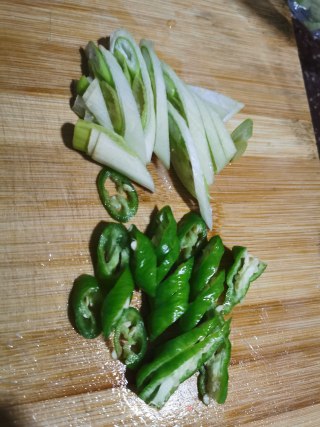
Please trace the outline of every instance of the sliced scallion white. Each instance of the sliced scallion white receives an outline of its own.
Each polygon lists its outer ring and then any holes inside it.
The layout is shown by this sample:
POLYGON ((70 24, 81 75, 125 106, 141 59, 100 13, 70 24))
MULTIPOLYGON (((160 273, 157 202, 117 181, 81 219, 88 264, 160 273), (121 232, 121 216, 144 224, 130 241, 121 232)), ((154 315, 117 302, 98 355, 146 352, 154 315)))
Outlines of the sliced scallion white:
POLYGON ((136 95, 136 100, 140 106, 143 102, 143 108, 140 112, 146 147, 146 158, 148 163, 151 159, 155 142, 156 126, 154 104, 154 98, 149 74, 143 57, 139 47, 131 35, 126 30, 120 29, 113 32, 110 37, 110 50, 114 55, 122 67, 125 73, 130 78, 132 90, 136 95))
POLYGON ((182 177, 182 183, 187 189, 191 182, 185 182, 184 169, 191 166, 194 190, 194 194, 198 201, 200 212, 209 229, 212 229, 212 212, 210 204, 208 188, 200 163, 194 141, 186 122, 176 109, 168 101, 169 123, 170 136, 172 131, 180 134, 180 138, 176 135, 174 135, 175 141, 171 151, 172 159, 177 175, 182 177), (184 151, 187 151, 190 164, 184 163, 181 162, 182 158, 179 154, 184 151), (178 161, 174 163, 174 157, 177 156, 178 161))
POLYGON ((127 144, 122 137, 114 132, 94 123, 79 119, 76 124, 73 137, 73 147, 78 150, 85 152, 98 162, 102 164, 110 167, 126 176, 132 180, 154 192, 154 184, 152 178, 147 169, 135 152, 129 148, 127 144))
POLYGON ((124 123, 124 131, 123 135, 130 148, 135 151, 142 161, 142 162, 146 163, 146 147, 144 141, 144 135, 137 106, 129 84, 120 66, 112 54, 102 46, 99 46, 99 48, 112 76, 115 89, 117 93, 119 102, 123 117, 124 123))
POLYGON ((186 119, 187 125, 190 130, 195 146, 204 176, 208 185, 212 185, 214 178, 214 174, 209 147, 201 116, 198 108, 194 101, 192 96, 186 86, 169 66, 162 62, 162 68, 167 80, 171 81, 175 88, 183 110, 178 112, 186 119))
POLYGON ((211 110, 210 113, 213 123, 216 129, 218 135, 220 139, 221 145, 222 147, 228 163, 229 162, 230 162, 236 153, 237 150, 233 141, 231 137, 222 120, 218 114, 215 111, 211 110))
POLYGON ((111 121, 104 99, 100 86, 98 79, 94 79, 89 86, 85 92, 82 97, 87 109, 93 114, 99 124, 107 128, 112 130, 113 128, 111 121))
POLYGON ((169 139, 168 118, 168 114, 166 90, 163 74, 160 61, 155 52, 151 41, 142 39, 140 42, 141 51, 148 69, 154 95, 154 101, 156 117, 156 133, 154 151, 157 156, 168 170, 170 166, 170 150, 169 139))
POLYGON ((86 105, 83 100, 82 96, 78 95, 77 95, 75 99, 74 103, 72 107, 73 112, 79 116, 77 117, 84 118, 86 111, 86 105))
POLYGON ((191 91, 194 101, 197 105, 199 109, 203 122, 211 154, 213 162, 214 168, 215 173, 219 173, 228 163, 228 159, 227 159, 222 146, 215 126, 212 120, 210 112, 207 107, 206 103, 195 93, 191 91))
POLYGON ((97 141, 92 153, 91 157, 98 162, 110 167, 126 176, 130 179, 152 191, 154 191, 154 184, 151 176, 145 166, 137 155, 132 151, 127 149, 126 144, 120 144, 106 134, 101 132, 98 137, 97 141))
POLYGON ((216 111, 224 122, 226 122, 243 108, 244 104, 222 94, 209 89, 204 88, 191 85, 188 85, 190 89, 204 100, 208 102, 212 108, 216 111))

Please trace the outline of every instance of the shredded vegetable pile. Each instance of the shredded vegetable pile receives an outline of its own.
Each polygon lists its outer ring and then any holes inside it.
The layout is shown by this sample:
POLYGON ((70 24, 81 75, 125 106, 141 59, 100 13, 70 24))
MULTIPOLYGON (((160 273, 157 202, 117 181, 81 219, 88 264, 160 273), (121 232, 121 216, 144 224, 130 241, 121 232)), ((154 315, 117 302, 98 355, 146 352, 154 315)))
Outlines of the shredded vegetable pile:
POLYGON ((214 176, 245 151, 248 139, 252 136, 252 120, 247 119, 230 135, 223 123, 242 108, 243 104, 210 90, 189 85, 184 82, 167 63, 159 59, 151 41, 141 40, 139 45, 126 30, 120 29, 111 33, 109 49, 90 41, 86 47, 85 52, 90 75, 81 77, 76 86, 77 95, 72 109, 80 118, 75 127, 73 145, 75 149, 85 152, 96 161, 115 170, 151 191, 155 190, 153 180, 147 168, 154 152, 167 169, 172 166, 182 184, 198 201, 200 212, 210 230, 212 227, 212 214, 209 195, 210 187, 214 181, 214 176))
POLYGON ((234 307, 243 300, 250 286, 265 270, 266 265, 241 245, 228 250, 219 236, 209 236, 208 231, 213 225, 209 194, 215 175, 245 152, 248 140, 252 135, 252 119, 246 119, 230 135, 224 123, 242 108, 242 104, 214 91, 186 84, 169 65, 159 59, 151 41, 141 40, 139 46, 127 31, 121 29, 111 33, 109 50, 90 41, 85 49, 89 75, 83 75, 77 82, 73 110, 79 117, 74 129, 73 146, 104 166, 97 177, 97 187, 101 201, 113 221, 102 224, 93 259, 94 274, 82 274, 74 282, 69 301, 75 329, 85 338, 93 339, 101 334, 111 348, 112 358, 122 361, 132 373, 133 385, 139 397, 152 407, 161 408, 183 381, 198 372, 198 393, 204 404, 212 402, 224 403, 227 398, 231 352, 230 331, 230 314, 234 307), (173 168, 182 184, 198 202, 200 213, 188 212, 177 222, 169 204, 156 211, 144 232, 132 224, 128 228, 123 224, 133 218, 137 211, 139 202, 132 180, 151 191, 155 190, 153 178, 147 169, 154 153, 167 169, 173 168), (132 301, 135 289, 139 294, 143 305, 138 309, 132 301), (114 184, 117 194, 110 195, 109 181, 114 184))

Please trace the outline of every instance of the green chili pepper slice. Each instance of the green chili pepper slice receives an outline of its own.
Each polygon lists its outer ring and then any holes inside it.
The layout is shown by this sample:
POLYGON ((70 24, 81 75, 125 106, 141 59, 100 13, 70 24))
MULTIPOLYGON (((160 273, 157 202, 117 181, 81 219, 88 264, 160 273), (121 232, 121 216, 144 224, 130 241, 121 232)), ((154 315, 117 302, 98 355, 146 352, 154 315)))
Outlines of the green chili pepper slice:
POLYGON ((100 311, 102 300, 102 293, 99 285, 95 277, 84 273, 75 280, 70 296, 70 300, 72 311, 74 317, 76 329, 84 338, 89 338, 91 339, 96 337, 101 333, 100 311))
POLYGON ((176 356, 165 363, 151 376, 149 381, 143 389, 139 393, 139 397, 152 406, 157 408, 161 408, 181 383, 190 377, 206 362, 222 343, 229 329, 229 322, 226 322, 221 329, 216 330, 204 339, 176 356))
POLYGON ((104 287, 107 291, 111 288, 123 270, 129 263, 129 237, 127 229, 121 224, 113 223, 111 222, 106 224, 100 236, 97 249, 97 255, 96 276, 98 280, 104 287))
POLYGON ((179 320, 179 327, 181 331, 187 331, 195 327, 201 320, 205 314, 208 310, 214 308, 217 304, 217 300, 224 290, 225 272, 221 271, 209 281, 208 285, 198 295, 194 301, 190 303, 187 310, 179 320))
POLYGON ((189 279, 191 274, 193 263, 193 257, 176 268, 176 270, 157 286, 156 293, 153 303, 153 308, 149 319, 150 339, 152 341, 159 336, 180 317, 181 317, 188 307, 189 289, 189 279))
POLYGON ((136 381, 137 388, 140 390, 145 386, 155 372, 164 364, 174 358, 174 357, 188 349, 204 339, 220 325, 219 320, 216 316, 215 318, 210 319, 193 329, 174 338, 164 343, 154 351, 155 357, 154 359, 140 368, 137 374, 136 381))
POLYGON ((216 351, 200 369, 200 373, 198 377, 198 392, 203 402, 207 405, 210 403, 210 399, 214 399, 217 403, 222 404, 226 401, 228 390, 229 373, 228 372, 231 356, 231 343, 228 337, 225 337, 224 341, 216 351))
POLYGON ((134 225, 132 225, 129 230, 131 252, 130 263, 131 270, 134 278, 135 284, 150 296, 154 297, 156 292, 157 280, 157 260, 153 246, 149 238, 134 225))
POLYGON ((193 256, 196 256, 199 251, 204 245, 206 241, 207 234, 207 230, 206 225, 204 221, 201 216, 191 211, 184 215, 180 220, 177 225, 177 234, 179 239, 180 245, 180 250, 179 261, 183 261, 188 259, 193 256))
POLYGON ((130 307, 124 310, 120 319, 116 326, 114 334, 114 347, 117 358, 123 362, 129 369, 135 369, 139 364, 145 355, 147 347, 147 336, 143 320, 138 310, 132 307, 130 307))
POLYGON ((220 237, 218 236, 213 236, 209 241, 203 249, 200 255, 195 264, 190 281, 191 293, 191 300, 195 299, 196 297, 202 290, 207 284, 212 277, 217 271, 222 257, 224 252, 224 246, 220 237))
POLYGON ((177 224, 170 206, 167 205, 157 212, 150 225, 148 232, 148 234, 154 246, 157 259, 157 281, 158 283, 162 281, 176 261, 179 255, 180 245, 177 233, 177 224))
POLYGON ((251 283, 259 277, 263 273, 267 266, 267 264, 261 261, 256 257, 255 257, 248 252, 247 248, 240 246, 233 246, 232 251, 234 261, 227 274, 226 280, 227 290, 222 312, 225 314, 229 313, 235 305, 241 302, 245 296, 249 288, 251 283))
POLYGON ((121 174, 109 168, 103 168, 100 172, 97 179, 97 185, 98 191, 102 204, 113 219, 122 223, 128 221, 136 214, 138 207, 138 195, 131 181, 121 174), (105 184, 109 178, 115 185, 117 194, 111 196, 106 188, 105 184))
POLYGON ((127 266, 122 273, 112 289, 107 295, 103 302, 101 313, 102 325, 102 330, 105 338, 108 338, 110 334, 115 328, 123 313, 126 308, 128 308, 131 300, 134 289, 134 282, 130 270, 127 266))

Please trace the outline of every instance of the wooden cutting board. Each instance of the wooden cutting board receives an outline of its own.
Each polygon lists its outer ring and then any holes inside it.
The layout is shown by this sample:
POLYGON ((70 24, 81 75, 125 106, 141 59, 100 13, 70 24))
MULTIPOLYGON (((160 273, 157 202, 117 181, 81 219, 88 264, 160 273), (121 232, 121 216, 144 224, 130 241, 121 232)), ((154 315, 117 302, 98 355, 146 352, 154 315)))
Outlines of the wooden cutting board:
MULTIPOLYGON (((45 1, 2 0, 0 10, 1 183, 0 404, 1 425, 6 426, 165 426, 302 425, 319 426, 320 408, 320 284, 319 280, 320 180, 319 162, 293 34, 280 1, 217 0, 181 1, 45 1), (231 130, 246 117, 254 119, 254 134, 246 155, 238 162, 226 168, 212 187, 212 204, 214 215, 214 233, 219 233, 229 247, 240 243, 269 264, 266 272, 251 288, 244 303, 234 310, 232 332, 233 351, 230 372, 230 390, 226 405, 205 407, 197 398, 195 377, 188 380, 175 394, 161 411, 152 410, 126 388, 123 367, 112 359, 102 339, 87 341, 77 335, 70 325, 67 314, 67 300, 74 279, 81 273, 92 272, 90 245, 93 230, 99 222, 109 219, 98 198, 95 180, 100 167, 70 149, 71 131, 76 119, 69 106, 71 80, 81 75, 81 48, 90 40, 97 40, 119 27, 127 28, 135 37, 152 39, 160 57, 169 63, 184 80, 190 83, 218 90, 245 103, 247 107, 227 124, 231 130)), ((144 229, 155 206, 171 205, 177 219, 195 206, 172 173, 166 173, 155 160, 149 168, 157 186, 154 195, 139 188, 140 208, 133 222, 144 229)))

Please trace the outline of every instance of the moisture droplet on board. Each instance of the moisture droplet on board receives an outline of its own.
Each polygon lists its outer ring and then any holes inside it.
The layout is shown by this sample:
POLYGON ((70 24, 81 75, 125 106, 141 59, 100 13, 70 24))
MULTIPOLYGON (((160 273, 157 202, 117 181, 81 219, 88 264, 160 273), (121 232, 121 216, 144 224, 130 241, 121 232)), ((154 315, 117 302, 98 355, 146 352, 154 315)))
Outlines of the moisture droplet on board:
POLYGON ((170 28, 168 29, 173 29, 171 28, 175 27, 176 23, 176 21, 172 19, 168 20, 167 19, 166 25, 170 28))

